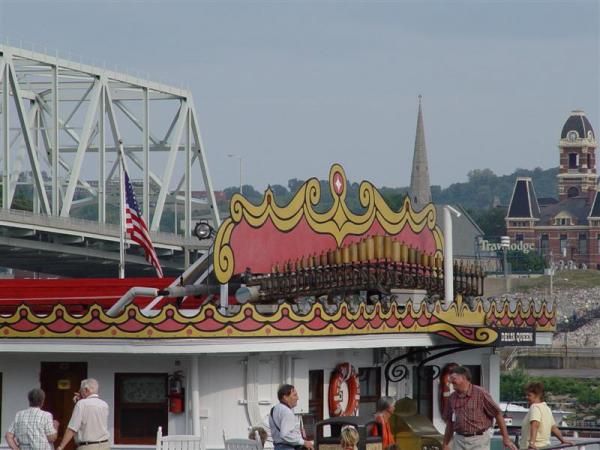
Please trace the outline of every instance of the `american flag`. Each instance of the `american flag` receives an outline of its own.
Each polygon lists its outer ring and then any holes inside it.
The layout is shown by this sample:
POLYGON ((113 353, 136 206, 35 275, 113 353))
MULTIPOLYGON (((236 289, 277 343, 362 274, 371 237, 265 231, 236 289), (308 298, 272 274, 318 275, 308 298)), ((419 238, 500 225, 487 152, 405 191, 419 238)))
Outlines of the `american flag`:
POLYGON ((163 278, 163 272, 155 250, 150 237, 148 229, 141 212, 132 186, 128 174, 124 170, 125 182, 125 197, 126 231, 131 240, 137 243, 144 249, 146 260, 153 265, 159 278, 163 278))

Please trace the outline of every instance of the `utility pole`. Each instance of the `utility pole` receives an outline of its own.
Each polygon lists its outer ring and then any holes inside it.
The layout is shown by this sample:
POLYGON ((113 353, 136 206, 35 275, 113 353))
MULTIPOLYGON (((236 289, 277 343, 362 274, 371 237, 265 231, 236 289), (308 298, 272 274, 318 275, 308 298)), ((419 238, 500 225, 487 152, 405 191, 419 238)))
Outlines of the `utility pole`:
POLYGON ((242 161, 243 159, 241 155, 233 154, 226 155, 230 158, 237 158, 239 162, 239 191, 240 195, 243 195, 242 173, 242 161))
POLYGON ((505 288, 506 292, 510 292, 510 285, 508 275, 508 265, 507 256, 508 250, 510 246, 510 236, 501 236, 501 245, 503 252, 503 267, 505 283, 505 288))

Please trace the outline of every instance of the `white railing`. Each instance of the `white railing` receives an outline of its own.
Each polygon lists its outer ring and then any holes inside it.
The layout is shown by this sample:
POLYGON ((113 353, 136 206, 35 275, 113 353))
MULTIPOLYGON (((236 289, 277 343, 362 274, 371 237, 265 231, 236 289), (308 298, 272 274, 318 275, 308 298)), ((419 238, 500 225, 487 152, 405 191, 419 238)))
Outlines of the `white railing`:
MULTIPOLYGON (((87 235, 97 235, 112 238, 118 240, 120 231, 120 225, 103 223, 95 221, 76 218, 68 218, 57 216, 50 216, 22 210, 10 210, 0 209, 0 221, 5 222, 11 222, 20 228, 39 227, 52 230, 58 234, 62 231, 75 232, 87 235)), ((210 242, 202 244, 195 237, 185 238, 176 234, 150 231, 151 239, 155 245, 164 245, 184 247, 207 248, 209 247, 210 242)))

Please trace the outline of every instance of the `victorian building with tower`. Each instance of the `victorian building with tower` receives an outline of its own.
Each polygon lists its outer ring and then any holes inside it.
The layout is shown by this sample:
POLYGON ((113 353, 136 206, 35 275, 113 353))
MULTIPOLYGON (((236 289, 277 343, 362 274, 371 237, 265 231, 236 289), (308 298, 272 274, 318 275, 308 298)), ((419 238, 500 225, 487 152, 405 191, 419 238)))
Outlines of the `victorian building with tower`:
POLYGON ((518 177, 515 183, 506 218, 507 234, 515 244, 521 243, 538 250, 541 255, 559 264, 600 269, 600 199, 598 195, 598 177, 596 167, 596 155, 597 141, 591 124, 583 111, 573 111, 563 126, 558 145, 559 149, 558 198, 537 198, 531 177, 518 177))

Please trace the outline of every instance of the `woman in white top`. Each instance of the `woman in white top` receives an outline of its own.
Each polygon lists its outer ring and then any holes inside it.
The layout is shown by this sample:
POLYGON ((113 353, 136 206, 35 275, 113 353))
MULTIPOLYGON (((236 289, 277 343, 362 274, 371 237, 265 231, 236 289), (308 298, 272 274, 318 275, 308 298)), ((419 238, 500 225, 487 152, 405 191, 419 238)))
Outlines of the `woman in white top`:
POLYGON ((525 388, 525 393, 530 408, 522 423, 520 446, 521 450, 542 448, 550 445, 550 435, 553 434, 564 444, 571 444, 571 442, 564 439, 554 420, 551 410, 544 401, 544 387, 542 382, 531 382, 525 388))

